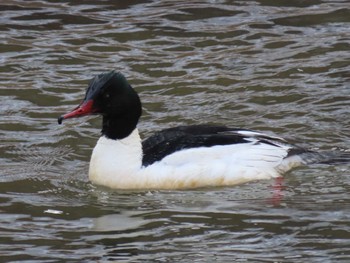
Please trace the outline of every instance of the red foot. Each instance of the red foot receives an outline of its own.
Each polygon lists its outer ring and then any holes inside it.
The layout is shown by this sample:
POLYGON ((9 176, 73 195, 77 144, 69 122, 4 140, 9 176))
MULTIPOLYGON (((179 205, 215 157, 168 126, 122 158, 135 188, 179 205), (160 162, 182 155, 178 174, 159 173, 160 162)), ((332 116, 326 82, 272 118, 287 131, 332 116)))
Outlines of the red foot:
POLYGON ((279 206, 284 195, 283 191, 285 187, 284 188, 283 182, 284 184, 284 178, 282 177, 278 177, 276 178, 275 179, 273 186, 272 184, 273 193, 272 197, 270 201, 273 206, 279 206))

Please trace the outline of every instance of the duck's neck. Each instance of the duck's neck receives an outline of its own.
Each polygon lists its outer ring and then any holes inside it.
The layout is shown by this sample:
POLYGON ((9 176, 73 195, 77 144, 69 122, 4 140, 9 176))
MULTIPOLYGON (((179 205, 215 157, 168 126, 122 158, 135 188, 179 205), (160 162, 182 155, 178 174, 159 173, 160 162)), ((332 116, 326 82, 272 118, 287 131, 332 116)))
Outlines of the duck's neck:
POLYGON ((101 130, 102 135, 110 139, 115 140, 120 140, 127 139, 136 128, 137 123, 138 121, 138 117, 135 117, 130 114, 125 114, 127 115, 119 116, 103 116, 102 127, 102 132, 101 130))
POLYGON ((116 177, 120 177, 121 181, 124 176, 132 174, 142 168, 142 146, 140 137, 137 128, 135 128, 130 135, 122 139, 111 139, 105 136, 100 137, 94 149, 91 157, 89 173, 90 180, 98 184, 104 184, 103 182, 116 180, 116 177))

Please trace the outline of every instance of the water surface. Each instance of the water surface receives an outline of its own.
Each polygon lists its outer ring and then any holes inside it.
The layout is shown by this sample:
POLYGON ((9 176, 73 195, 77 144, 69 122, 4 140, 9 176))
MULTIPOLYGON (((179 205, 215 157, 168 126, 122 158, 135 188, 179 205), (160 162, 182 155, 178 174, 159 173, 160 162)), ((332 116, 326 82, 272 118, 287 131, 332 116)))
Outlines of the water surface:
POLYGON ((309 1, 137 1, 36 1, 10 0, 1 2, 0 45, 1 152, 0 201, 0 254, 3 262, 27 261, 32 262, 86 262, 90 261, 151 262, 350 262, 350 165, 327 166, 315 165, 296 170, 288 174, 283 181, 261 181, 233 187, 177 191, 114 191, 92 185, 86 180, 89 158, 99 134, 100 119, 95 117, 68 121, 62 127, 57 124, 56 118, 76 106, 83 97, 88 80, 96 74, 114 69, 123 72, 141 96, 144 112, 139 128, 144 138, 159 129, 185 124, 212 123, 257 130, 284 137, 302 146, 325 150, 349 150, 350 120, 349 116, 350 90, 350 12, 348 1, 315 0, 309 1))

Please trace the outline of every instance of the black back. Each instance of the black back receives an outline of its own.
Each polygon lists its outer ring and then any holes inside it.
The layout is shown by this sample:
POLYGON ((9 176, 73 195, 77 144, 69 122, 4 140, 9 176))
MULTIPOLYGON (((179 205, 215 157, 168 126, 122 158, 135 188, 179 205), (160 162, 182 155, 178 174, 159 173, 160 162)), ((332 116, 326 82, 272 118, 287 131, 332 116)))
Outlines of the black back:
POLYGON ((159 161, 170 154, 180 150, 198 147, 209 147, 217 145, 226 145, 242 143, 248 143, 247 137, 234 132, 242 129, 234 129, 223 126, 216 126, 196 125, 194 126, 182 126, 166 129, 156 133, 152 136, 142 142, 143 150, 143 165, 147 166, 157 161, 159 161))

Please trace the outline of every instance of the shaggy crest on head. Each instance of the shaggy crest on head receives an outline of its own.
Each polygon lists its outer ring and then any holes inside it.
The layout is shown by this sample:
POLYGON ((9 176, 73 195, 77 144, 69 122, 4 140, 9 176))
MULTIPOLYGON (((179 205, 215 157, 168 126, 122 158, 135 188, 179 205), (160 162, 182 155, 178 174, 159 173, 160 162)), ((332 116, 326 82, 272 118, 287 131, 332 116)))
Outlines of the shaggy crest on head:
POLYGON ((196 125, 175 127, 156 132, 153 136, 141 142, 137 127, 142 111, 140 99, 137 93, 129 84, 125 77, 119 72, 112 71, 107 73, 98 75, 90 81, 84 98, 80 105, 70 112, 58 118, 58 122, 71 118, 94 114, 102 115, 102 135, 94 149, 91 158, 89 172, 89 178, 93 183, 119 189, 171 189, 234 185, 260 179, 268 179, 278 177, 293 168, 302 165, 313 163, 321 163, 350 162, 350 153, 316 152, 292 145, 280 138, 245 129, 230 128, 225 126, 196 125))

